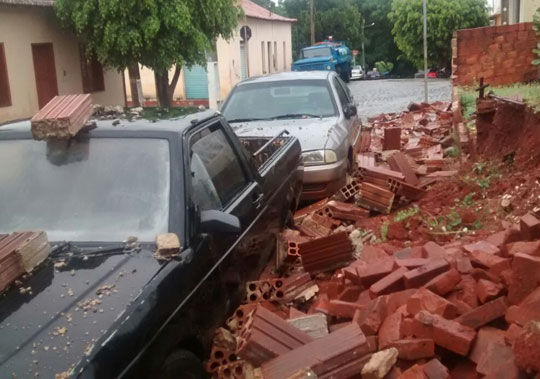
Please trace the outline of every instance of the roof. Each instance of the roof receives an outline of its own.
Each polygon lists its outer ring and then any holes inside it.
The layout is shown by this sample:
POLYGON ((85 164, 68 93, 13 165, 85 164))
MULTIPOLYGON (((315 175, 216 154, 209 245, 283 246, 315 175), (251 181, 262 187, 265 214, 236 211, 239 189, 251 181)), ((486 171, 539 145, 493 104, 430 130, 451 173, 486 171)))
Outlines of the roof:
POLYGON ((21 5, 35 6, 39 6, 50 7, 54 5, 55 1, 56 0, 0 0, 0 4, 21 5))
POLYGON ((276 14, 265 8, 249 0, 242 0, 242 8, 246 16, 248 17, 266 20, 272 21, 295 22, 297 21, 297 19, 284 17, 276 14))
POLYGON ((329 76, 334 72, 332 71, 319 71, 290 71, 272 74, 256 77, 250 78, 238 84, 241 85, 251 83, 258 83, 267 82, 282 81, 305 80, 327 80, 329 76))
MULTIPOLYGON (((113 120, 99 120, 95 122, 97 126, 96 131, 106 130, 135 132, 142 131, 171 132, 181 132, 193 124, 193 123, 202 122, 215 116, 220 113, 213 110, 207 110, 176 118, 156 121, 155 122, 145 119, 141 119, 133 121, 129 121, 124 119, 120 119, 120 124, 113 126, 113 120)), ((16 122, 4 124, 0 126, 0 141, 4 133, 17 132, 30 132, 31 126, 30 119, 16 122)))

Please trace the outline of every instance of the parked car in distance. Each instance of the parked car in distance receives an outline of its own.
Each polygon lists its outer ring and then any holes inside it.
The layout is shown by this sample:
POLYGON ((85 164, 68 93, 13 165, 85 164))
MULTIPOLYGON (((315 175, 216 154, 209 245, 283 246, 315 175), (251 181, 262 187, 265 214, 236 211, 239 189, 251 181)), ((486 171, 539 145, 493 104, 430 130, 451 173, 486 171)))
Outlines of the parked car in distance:
POLYGON ((347 170, 353 168, 356 155, 355 149, 360 133, 361 123, 357 115, 356 105, 348 87, 335 72, 313 71, 309 72, 284 72, 246 80, 236 85, 224 103, 222 111, 238 136, 254 135, 267 136, 275 134, 277 130, 284 128, 300 140, 304 166, 304 182, 302 200, 316 200, 332 195, 346 183, 347 170))
POLYGON ((301 190, 302 169, 300 145, 297 138, 276 131, 273 138, 253 137, 238 138, 220 113, 204 111, 179 119, 151 122, 147 120, 123 121, 114 128, 112 121, 98 121, 95 129, 82 131, 72 140, 37 141, 32 139, 29 120, 5 125, 0 128, 0 234, 18 230, 44 230, 55 247, 47 259, 30 275, 23 277, 0 295, 0 377, 53 377, 112 378, 120 377, 193 378, 207 377, 201 362, 209 356, 214 329, 223 324, 245 296, 245 282, 259 277, 275 246, 275 235, 292 216, 301 190), (169 260, 159 260, 154 257, 156 234, 175 233, 181 242, 180 253, 169 260))
POLYGON ((381 74, 376 70, 372 70, 367 72, 366 77, 368 79, 379 79, 381 78, 381 74))
POLYGON ((357 66, 353 66, 351 72, 351 79, 355 80, 358 79, 364 79, 365 75, 363 68, 359 65, 355 65, 357 66))

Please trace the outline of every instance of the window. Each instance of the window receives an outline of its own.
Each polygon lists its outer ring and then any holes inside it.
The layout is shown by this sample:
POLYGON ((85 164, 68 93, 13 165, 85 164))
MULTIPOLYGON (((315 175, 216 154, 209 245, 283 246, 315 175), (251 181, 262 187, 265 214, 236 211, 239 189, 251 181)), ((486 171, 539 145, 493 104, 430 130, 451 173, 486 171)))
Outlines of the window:
POLYGON ((268 60, 268 71, 270 74, 273 70, 272 69, 272 44, 271 42, 267 42, 268 48, 268 55, 267 53, 268 60))
POLYGON ((266 56, 265 41, 261 42, 261 48, 262 66, 262 72, 263 74, 267 73, 266 68, 266 56))
POLYGON ((9 84, 9 80, 7 70, 7 64, 5 55, 4 44, 0 42, 0 107, 12 106, 11 97, 9 84))
POLYGON ((237 157, 227 138, 219 124, 216 124, 191 137, 191 158, 190 167, 192 179, 192 198, 201 210, 218 210, 223 208, 247 185, 247 180, 237 157))
POLYGON ((337 77, 334 77, 333 81, 335 89, 336 89, 342 107, 343 107, 349 103, 349 100, 346 93, 337 77))
POLYGON ((286 43, 287 42, 283 41, 283 66, 284 70, 287 70, 287 65, 286 61, 287 63, 286 56, 287 56, 286 51, 286 43))
POLYGON ((277 60, 277 52, 278 54, 277 47, 277 42, 274 42, 273 59, 273 63, 274 71, 277 71, 278 67, 277 60))
POLYGON ((83 93, 89 93, 103 91, 105 90, 103 68, 101 64, 94 55, 90 60, 85 55, 84 51, 84 47, 80 47, 80 52, 81 70, 83 85, 83 93))

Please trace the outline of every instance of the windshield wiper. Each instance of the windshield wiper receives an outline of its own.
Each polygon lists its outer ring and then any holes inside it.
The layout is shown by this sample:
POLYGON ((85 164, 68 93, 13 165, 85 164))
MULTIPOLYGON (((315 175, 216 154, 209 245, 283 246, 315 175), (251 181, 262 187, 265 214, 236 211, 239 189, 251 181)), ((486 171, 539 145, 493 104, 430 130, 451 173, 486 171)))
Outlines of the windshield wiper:
POLYGON ((268 118, 239 118, 237 119, 228 120, 229 123, 248 122, 255 121, 259 121, 268 120, 268 118))
POLYGON ((119 244, 115 244, 94 249, 90 249, 78 246, 69 240, 53 247, 50 256, 54 259, 76 258, 93 257, 128 254, 136 252, 140 249, 138 242, 134 243, 130 241, 119 244))
POLYGON ((301 118, 322 118, 322 116, 310 114, 300 113, 302 114, 289 114, 281 115, 271 118, 278 120, 276 119, 301 118))

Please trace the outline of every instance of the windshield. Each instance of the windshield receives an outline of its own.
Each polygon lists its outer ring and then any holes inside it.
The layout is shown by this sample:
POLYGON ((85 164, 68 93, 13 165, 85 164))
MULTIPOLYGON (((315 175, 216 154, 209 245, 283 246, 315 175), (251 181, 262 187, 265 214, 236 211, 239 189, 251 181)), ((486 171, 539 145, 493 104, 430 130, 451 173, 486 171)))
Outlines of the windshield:
POLYGON ((326 117, 336 115, 336 110, 326 80, 314 80, 304 81, 297 80, 293 81, 280 81, 246 84, 239 86, 233 92, 221 111, 230 122, 245 120, 284 118, 292 118, 304 116, 311 117, 326 117))
POLYGON ((331 48, 327 47, 321 47, 317 48, 313 48, 302 50, 302 57, 305 58, 323 57, 327 57, 332 55, 331 48))
POLYGON ((0 140, 0 234, 23 230, 45 230, 50 241, 94 241, 113 242, 122 241, 131 236, 136 236, 141 241, 154 241, 156 234, 168 232, 170 179, 170 161, 168 141, 160 139, 118 138, 94 138, 89 140, 53 141, 49 142, 29 140, 0 140))

